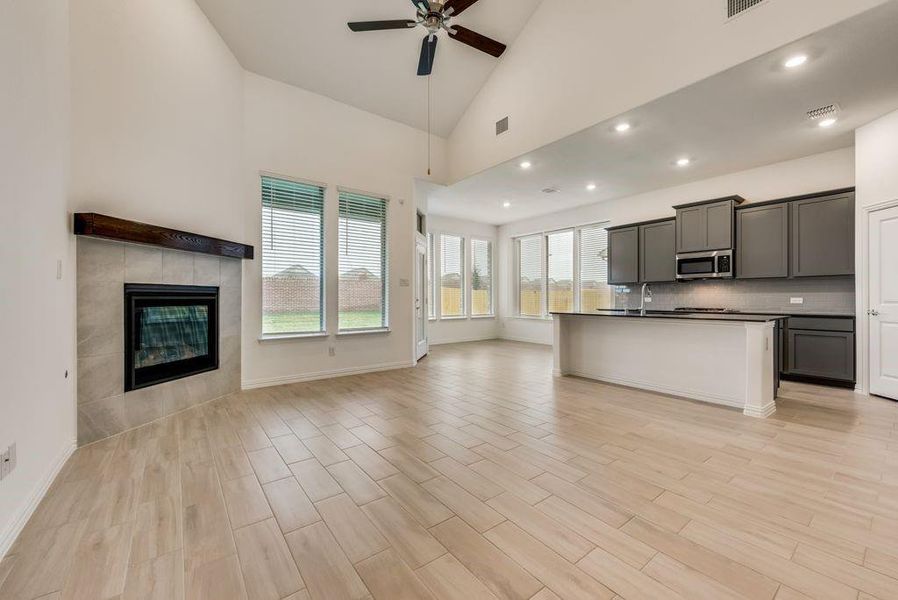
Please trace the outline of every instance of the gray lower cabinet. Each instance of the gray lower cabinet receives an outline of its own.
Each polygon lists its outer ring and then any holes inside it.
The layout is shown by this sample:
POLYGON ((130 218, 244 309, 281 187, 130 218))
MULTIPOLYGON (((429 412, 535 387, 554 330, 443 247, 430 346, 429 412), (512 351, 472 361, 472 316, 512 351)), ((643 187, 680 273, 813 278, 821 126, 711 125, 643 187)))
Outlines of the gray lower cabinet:
POLYGON ((676 223, 674 218, 666 221, 651 223, 639 226, 639 283, 647 283, 671 282, 676 280, 676 223))
POLYGON ((608 283, 615 285, 635 283, 639 281, 639 226, 633 226, 608 230, 608 254, 609 268, 608 283))
POLYGON ((782 370, 784 376, 789 377, 851 384, 855 383, 855 343, 854 320, 850 318, 812 317, 789 317, 784 334, 785 349, 782 370))
POLYGON ((789 204, 783 203, 741 208, 736 211, 736 277, 741 279, 764 278, 784 278, 789 276, 789 204))
POLYGON ((853 192, 791 201, 791 276, 796 277, 852 275, 855 270, 855 197, 853 192))

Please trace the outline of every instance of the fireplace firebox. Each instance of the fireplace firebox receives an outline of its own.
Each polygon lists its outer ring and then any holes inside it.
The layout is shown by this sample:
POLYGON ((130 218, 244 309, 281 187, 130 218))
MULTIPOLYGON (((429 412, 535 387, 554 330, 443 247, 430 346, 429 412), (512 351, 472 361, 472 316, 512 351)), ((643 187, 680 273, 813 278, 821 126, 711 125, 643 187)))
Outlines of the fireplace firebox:
POLYGON ((124 289, 125 311, 125 391, 131 391, 217 369, 219 365, 219 334, 218 317, 219 287, 135 284, 126 284, 124 289))

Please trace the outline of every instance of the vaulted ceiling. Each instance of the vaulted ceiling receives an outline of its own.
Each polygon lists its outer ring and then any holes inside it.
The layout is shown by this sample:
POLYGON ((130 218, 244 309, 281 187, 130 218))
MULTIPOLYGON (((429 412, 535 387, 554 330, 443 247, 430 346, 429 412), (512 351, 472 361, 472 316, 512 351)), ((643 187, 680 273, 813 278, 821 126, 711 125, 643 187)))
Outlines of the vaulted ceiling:
MULTIPOLYGON (((415 9, 409 0, 196 0, 245 69, 273 79, 288 83, 423 130, 427 129, 427 79, 415 75, 424 29, 415 29, 353 33, 346 26, 347 21, 414 19, 415 9)), ((448 38, 441 32, 432 80, 433 132, 446 138, 496 66, 497 59, 448 38)), ((454 21, 510 46, 541 0, 481 0, 454 21)))

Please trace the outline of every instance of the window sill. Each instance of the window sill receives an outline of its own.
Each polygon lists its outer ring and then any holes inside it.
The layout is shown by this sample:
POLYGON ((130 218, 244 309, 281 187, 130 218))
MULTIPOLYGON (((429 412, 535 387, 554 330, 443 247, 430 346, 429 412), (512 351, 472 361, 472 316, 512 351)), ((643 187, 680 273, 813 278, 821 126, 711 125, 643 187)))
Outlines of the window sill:
POLYGON ((339 331, 337 334, 338 337, 349 336, 365 335, 372 334, 387 334, 391 332, 391 328, 387 327, 387 328, 360 329, 358 330, 349 330, 339 331))
POLYGON ((465 320, 469 318, 465 315, 461 315, 457 316, 441 316, 439 320, 444 321, 454 321, 465 320))
POLYGON ((538 321, 552 321, 552 317, 536 316, 515 315, 507 318, 519 320, 538 321))
POLYGON ((257 339, 260 343, 281 341, 303 339, 316 339, 325 338, 330 335, 326 332, 314 332, 312 333, 278 334, 262 334, 257 339))
POLYGON ((469 318, 474 319, 495 319, 497 315, 491 314, 489 315, 473 315, 469 318))

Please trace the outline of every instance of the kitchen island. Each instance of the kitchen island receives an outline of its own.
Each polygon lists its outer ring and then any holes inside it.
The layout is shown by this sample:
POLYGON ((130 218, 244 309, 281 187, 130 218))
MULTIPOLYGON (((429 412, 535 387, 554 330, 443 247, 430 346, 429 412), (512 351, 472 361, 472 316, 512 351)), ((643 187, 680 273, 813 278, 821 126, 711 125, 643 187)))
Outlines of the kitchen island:
POLYGON ((554 313, 554 371, 556 375, 573 375, 738 408, 751 417, 765 418, 776 412, 775 399, 778 383, 776 326, 782 315, 680 313, 644 311, 603 310, 587 313, 554 313))

